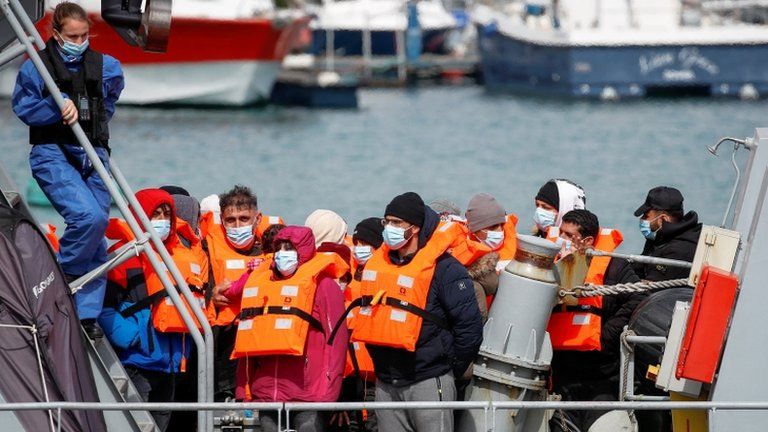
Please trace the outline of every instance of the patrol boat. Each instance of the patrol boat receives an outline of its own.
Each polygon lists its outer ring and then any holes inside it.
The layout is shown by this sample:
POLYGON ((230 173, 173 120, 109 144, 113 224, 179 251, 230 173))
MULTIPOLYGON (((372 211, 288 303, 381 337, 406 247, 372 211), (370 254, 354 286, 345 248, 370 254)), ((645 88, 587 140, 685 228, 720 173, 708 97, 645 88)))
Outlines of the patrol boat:
MULTIPOLYGON (((211 329, 195 298, 136 199, 132 189, 113 158, 110 176, 78 123, 72 129, 116 203, 136 239, 115 251, 105 264, 77 280, 67 284, 44 237, 16 187, 0 164, 0 342, 3 347, 0 366, 5 372, 0 384, 0 426, 6 431, 107 431, 112 432, 157 430, 148 410, 196 410, 199 431, 258 431, 247 409, 279 411, 279 429, 290 428, 290 411, 307 410, 335 411, 349 409, 461 409, 467 412, 456 426, 460 431, 546 432, 552 418, 574 431, 555 411, 571 409, 611 411, 590 427, 590 431, 637 430, 633 412, 650 409, 674 411, 675 431, 763 431, 768 423, 767 376, 762 368, 768 345, 768 314, 764 313, 764 285, 768 271, 768 128, 755 130, 754 136, 744 139, 726 138, 706 149, 715 156, 725 153, 723 145, 731 146, 736 176, 721 225, 703 228, 693 263, 632 256, 620 258, 690 268, 689 278, 663 282, 585 287, 568 267, 553 268, 551 258, 558 250, 543 240, 520 236, 518 252, 500 275, 500 287, 484 330, 484 341, 475 362, 474 377, 464 402, 342 403, 213 403, 213 343, 211 329), (197 350, 198 403, 143 404, 107 340, 89 341, 79 327, 70 293, 138 253, 145 254, 186 325, 197 350), (546 379, 553 348, 545 329, 552 308, 558 298, 663 290, 650 295, 645 304, 660 304, 670 312, 655 328, 631 325, 622 337, 621 402, 561 402, 547 390, 546 379), (638 395, 635 389, 637 380, 648 380, 671 396, 638 395), (736 165, 737 152, 748 152, 744 172, 736 165), (213 410, 233 410, 214 419, 213 410)), ((36 51, 45 44, 32 23, 42 18, 43 5, 32 0, 0 0, 0 64, 26 53, 30 56, 56 103, 63 107, 64 101, 36 51), (16 38, 23 43, 9 45, 16 38)), ((108 20, 122 30, 133 30, 137 46, 162 51, 170 29, 169 0, 154 0, 138 13, 140 0, 127 0, 128 10, 121 9, 125 0, 103 0, 114 9, 108 20)), ((583 262, 572 261, 575 270, 583 262)), ((591 251, 595 257, 607 252, 591 251)))
POLYGON ((677 0, 554 0, 511 2, 502 10, 481 6, 472 11, 477 26, 485 84, 489 91, 510 90, 571 97, 611 99, 673 94, 707 95, 755 99, 768 92, 768 71, 763 60, 768 52, 768 27, 764 21, 752 20, 746 12, 753 2, 685 2, 677 0), (730 3, 732 8, 723 8, 719 3, 730 3))

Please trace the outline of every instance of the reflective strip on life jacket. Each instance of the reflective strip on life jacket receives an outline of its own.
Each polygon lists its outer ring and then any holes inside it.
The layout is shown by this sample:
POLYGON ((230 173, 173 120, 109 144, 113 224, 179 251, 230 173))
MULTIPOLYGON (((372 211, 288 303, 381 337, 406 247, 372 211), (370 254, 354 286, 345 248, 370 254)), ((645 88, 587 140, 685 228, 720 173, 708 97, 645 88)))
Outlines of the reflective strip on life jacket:
POLYGON ((423 319, 428 319, 443 327, 447 327, 447 323, 425 310, 428 294, 434 274, 437 260, 451 244, 436 231, 424 247, 420 249, 409 263, 401 266, 390 263, 389 253, 390 249, 385 245, 378 249, 367 263, 362 275, 360 307, 354 325, 352 340, 369 344, 386 346, 414 351, 422 326, 423 319))
MULTIPOLYGON (((601 350, 601 333, 602 319, 601 315, 602 303, 602 297, 591 297, 587 298, 578 298, 578 306, 570 306, 562 305, 554 307, 547 330, 550 334, 553 349, 558 350, 588 351, 595 350, 601 350)), ((594 245, 595 249, 607 252, 613 252, 621 243, 623 238, 619 230, 609 229, 601 229, 594 245)), ((605 273, 610 263, 610 257, 594 257, 591 261, 585 283, 596 284, 603 284, 605 273)))
POLYGON ((304 355, 308 331, 311 326, 317 331, 325 332, 323 326, 312 314, 318 282, 322 277, 339 278, 348 271, 348 266, 336 253, 317 253, 313 258, 299 267, 294 275, 287 279, 275 280, 273 272, 261 272, 255 281, 255 286, 244 288, 242 298, 242 309, 232 359, 247 356, 280 355, 304 355))

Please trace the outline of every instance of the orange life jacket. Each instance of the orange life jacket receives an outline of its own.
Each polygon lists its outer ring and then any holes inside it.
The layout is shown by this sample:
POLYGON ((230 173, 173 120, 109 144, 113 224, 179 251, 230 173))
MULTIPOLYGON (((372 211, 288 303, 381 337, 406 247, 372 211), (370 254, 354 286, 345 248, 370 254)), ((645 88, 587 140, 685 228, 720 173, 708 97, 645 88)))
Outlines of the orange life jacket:
MULTIPOLYGON (((347 358, 345 367, 344 376, 347 377, 357 374, 362 380, 371 382, 375 381, 373 362, 363 342, 350 342, 350 348, 347 353, 347 358)), ((361 285, 359 281, 352 280, 347 286, 344 292, 345 300, 345 307, 349 307, 355 299, 361 298, 361 285)), ((347 326, 350 332, 354 332, 354 320, 357 310, 350 310, 346 317, 347 326)))
MULTIPOLYGON (((210 322, 213 318, 213 307, 205 305, 205 289, 208 279, 208 260, 200 245, 200 241, 186 221, 176 218, 176 241, 166 246, 174 262, 190 288, 200 307, 205 313, 210 322)), ((158 275, 154 270, 146 256, 142 255, 139 261, 130 265, 142 268, 148 296, 121 312, 125 316, 129 316, 136 311, 148 307, 152 307, 152 317, 153 325, 159 332, 187 333, 189 332, 175 306, 167 295, 158 275)), ((134 236, 128 225, 124 220, 113 218, 108 223, 106 234, 107 238, 118 241, 109 249, 113 250, 132 240, 134 236)), ((198 327, 202 327, 188 305, 186 299, 182 297, 183 301, 198 327)), ((173 281, 171 275, 166 271, 168 278, 173 281)))
POLYGON ((45 236, 52 248, 54 252, 59 252, 60 248, 58 237, 56 235, 56 227, 51 224, 42 224, 41 228, 45 236))
MULTIPOLYGON (((501 246, 497 251, 499 255, 499 262, 497 265, 497 271, 503 269, 514 257, 517 246, 517 238, 516 225, 518 220, 516 215, 512 214, 506 216, 506 221, 503 227, 504 235, 504 240, 501 246)), ((472 239, 467 236, 459 244, 451 250, 451 254, 465 266, 469 266, 483 256, 493 251, 492 249, 483 243, 472 239)))
POLYGON ((255 286, 243 288, 242 306, 234 350, 232 354, 233 358, 249 356, 280 355, 293 355, 300 356, 304 354, 308 331, 310 325, 323 332, 323 326, 312 314, 318 282, 324 276, 336 279, 344 275, 348 270, 348 264, 335 253, 317 253, 312 259, 300 266, 289 279, 273 280, 273 272, 260 272, 255 281, 255 286))
MULTIPOLYGON (((228 241, 222 225, 214 225, 208 232, 206 239, 211 268, 216 283, 220 284, 226 279, 233 282, 239 279, 247 269, 247 263, 252 259, 263 259, 262 263, 249 276, 249 283, 259 274, 268 270, 271 262, 265 255, 253 256, 242 255, 235 250, 228 241)), ((229 305, 217 308, 217 316, 212 325, 225 326, 234 323, 240 312, 240 300, 231 300, 229 305)))
MULTIPOLYGON (((547 330, 550 334, 553 349, 581 351, 601 350, 601 319, 602 297, 590 297, 588 298, 579 298, 577 306, 568 306, 564 305, 556 306, 549 321, 547 330)), ((614 229, 601 229, 594 245, 595 249, 607 252, 612 252, 620 245, 623 240, 621 233, 614 229)), ((593 257, 584 283, 599 285, 603 283, 605 273, 610 263, 611 257, 593 257)))
POLYGON ((408 264, 400 266, 391 263, 389 256, 389 247, 385 244, 376 251, 367 263, 362 275, 360 308, 354 322, 352 340, 368 344, 379 345, 414 351, 425 318, 446 329, 447 325, 442 318, 433 315, 425 310, 428 294, 435 270, 437 260, 451 244, 447 239, 436 231, 425 246, 419 250, 408 264))

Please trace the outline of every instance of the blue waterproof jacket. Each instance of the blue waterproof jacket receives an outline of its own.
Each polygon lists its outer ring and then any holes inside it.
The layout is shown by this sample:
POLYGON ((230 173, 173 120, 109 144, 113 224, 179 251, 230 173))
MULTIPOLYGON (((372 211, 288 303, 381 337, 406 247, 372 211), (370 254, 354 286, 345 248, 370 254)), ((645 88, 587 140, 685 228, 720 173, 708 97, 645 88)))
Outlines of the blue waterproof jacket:
MULTIPOLYGON (((150 308, 143 309, 128 318, 124 318, 117 310, 110 308, 104 308, 98 319, 100 325, 103 329, 106 336, 116 350, 121 362, 125 366, 132 366, 137 368, 161 372, 172 373, 180 372, 183 352, 186 358, 190 355, 192 341, 190 336, 181 334, 161 333, 155 330, 151 322, 150 308)), ((121 302, 120 310, 125 309, 133 304, 133 302, 121 302)))
MULTIPOLYGON (((367 348, 373 360, 377 378, 385 382, 398 386, 404 386, 428 379, 438 377, 452 371, 457 378, 461 376, 476 357, 483 338, 482 331, 483 327, 482 318, 474 292, 473 284, 466 269, 453 257, 447 253, 438 258, 435 271, 428 295, 425 309, 432 314, 439 316, 449 323, 450 330, 443 329, 430 320, 424 320, 414 353, 406 350, 368 344, 367 348)), ((431 208, 425 207, 425 219, 419 234, 419 248, 423 247, 437 228, 440 218, 431 208)))
MULTIPOLYGON (((61 113, 52 96, 43 97, 44 83, 40 75, 31 60, 27 60, 23 64, 18 75, 12 97, 12 104, 13 110, 20 119, 29 126, 43 126, 62 121, 61 113)), ((103 88, 104 102, 109 120, 114 113, 116 103, 124 87, 123 73, 118 60, 104 53, 103 58, 103 88)), ((59 52, 68 68, 71 72, 78 72, 82 65, 83 56, 73 57, 59 52)), ((67 94, 62 95, 68 99, 67 94)))

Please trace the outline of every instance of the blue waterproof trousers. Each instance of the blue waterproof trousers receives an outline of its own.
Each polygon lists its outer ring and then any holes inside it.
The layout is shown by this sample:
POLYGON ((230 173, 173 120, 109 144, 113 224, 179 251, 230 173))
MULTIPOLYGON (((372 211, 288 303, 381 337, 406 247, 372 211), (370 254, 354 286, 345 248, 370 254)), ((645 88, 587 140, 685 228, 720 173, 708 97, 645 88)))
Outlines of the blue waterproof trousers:
MULTIPOLYGON (((111 197, 104 183, 96 171, 92 170, 92 166, 82 147, 73 145, 42 144, 33 146, 30 155, 30 165, 32 174, 46 196, 57 211, 64 219, 66 228, 60 242, 59 263, 66 275, 79 277, 107 261, 105 232, 108 221, 111 197), (63 152, 62 147, 70 154, 70 161, 63 152)), ((74 295, 80 320, 98 318, 102 308, 106 286, 106 275, 90 282, 74 295)), ((102 162, 109 170, 107 150, 103 148, 95 148, 102 162)))

